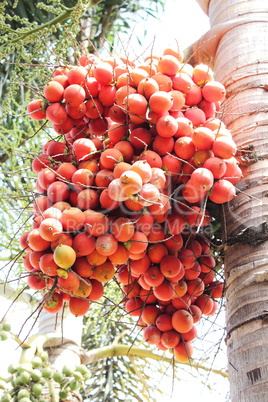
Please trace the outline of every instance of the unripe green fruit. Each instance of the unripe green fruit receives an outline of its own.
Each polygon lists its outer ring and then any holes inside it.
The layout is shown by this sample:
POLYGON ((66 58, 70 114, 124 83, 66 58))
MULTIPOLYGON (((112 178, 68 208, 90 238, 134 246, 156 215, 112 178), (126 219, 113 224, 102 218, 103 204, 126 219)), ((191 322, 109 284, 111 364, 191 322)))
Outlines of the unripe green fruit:
POLYGON ((74 380, 72 380, 69 384, 69 386, 72 391, 76 390, 79 386, 79 382, 74 380))
POLYGON ((40 383, 36 383, 32 385, 32 390, 33 394, 37 397, 41 395, 43 388, 43 387, 40 383))
POLYGON ((10 374, 14 374, 17 370, 18 369, 18 365, 12 364, 11 363, 8 367, 8 371, 10 374))
POLYGON ((78 371, 74 371, 73 374, 74 379, 78 381, 81 381, 83 379, 83 375, 78 371))
POLYGON ((31 371, 31 376, 32 380, 36 382, 40 381, 40 379, 42 376, 40 370, 36 369, 33 369, 32 373, 31 371))
POLYGON ((0 379, 0 389, 3 389, 3 391, 6 387, 6 382, 5 381, 0 379))
POLYGON ((48 353, 45 351, 43 351, 40 355, 40 357, 44 363, 45 362, 48 361, 48 353))
POLYGON ((20 380, 21 383, 24 384, 28 384, 30 382, 31 378, 31 376, 29 372, 25 371, 21 372, 19 376, 20 380))
POLYGON ((43 377, 46 378, 51 378, 53 374, 53 372, 51 368, 49 367, 44 367, 41 372, 43 377))
POLYGON ((82 375, 88 374, 89 373, 89 369, 85 366, 87 365, 81 364, 76 367, 76 371, 80 372, 82 375))
POLYGON ((20 402, 32 402, 30 398, 26 397, 24 397, 20 399, 20 402))
POLYGON ((59 397, 64 400, 67 399, 68 395, 68 392, 64 391, 60 391, 59 393, 59 397))
POLYGON ((36 368, 41 366, 43 362, 41 358, 38 356, 34 356, 31 362, 33 367, 36 368))
POLYGON ((4 393, 6 394, 3 394, 0 401, 3 402, 7 402, 11 401, 11 397, 8 393, 4 393))
POLYGON ((2 329, 5 331, 9 331, 7 332, 11 331, 11 324, 7 322, 3 322, 2 325, 2 329))
POLYGON ((64 376, 62 372, 57 371, 57 373, 56 371, 53 375, 53 378, 55 382, 60 383, 63 381, 64 376))
POLYGON ((10 382, 13 388, 17 387, 16 386, 15 379, 16 378, 14 374, 11 378, 10 382))
POLYGON ((70 376, 74 375, 73 374, 73 370, 69 367, 65 365, 64 365, 62 369, 62 373, 69 377, 70 376))
POLYGON ((8 339, 9 335, 10 334, 6 331, 2 330, 0 332, 0 341, 4 341, 8 339))
POLYGON ((18 376, 14 378, 14 385, 17 386, 22 384, 20 377, 20 375, 18 375, 18 376))
POLYGON ((30 396, 30 395, 29 391, 25 388, 21 389, 20 389, 17 395, 18 400, 20 400, 25 397, 29 398, 30 396))
POLYGON ((26 371, 30 372, 32 369, 32 364, 30 363, 21 363, 23 364, 19 364, 17 369, 18 373, 20 373, 24 371, 26 371))
POLYGON ((39 381, 39 382, 41 385, 45 385, 47 381, 44 377, 41 377, 39 381))

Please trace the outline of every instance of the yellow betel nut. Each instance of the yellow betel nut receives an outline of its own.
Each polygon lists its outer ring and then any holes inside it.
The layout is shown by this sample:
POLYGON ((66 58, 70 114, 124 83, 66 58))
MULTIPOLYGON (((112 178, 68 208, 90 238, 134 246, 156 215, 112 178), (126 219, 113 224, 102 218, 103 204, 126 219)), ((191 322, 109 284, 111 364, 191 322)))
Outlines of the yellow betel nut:
POLYGON ((67 279, 68 277, 68 270, 60 268, 58 268, 56 272, 57 272, 58 277, 60 277, 64 279, 67 279))
POLYGON ((71 267, 74 263, 76 259, 76 254, 73 248, 67 245, 61 244, 59 244, 54 251, 53 257, 55 262, 59 267, 63 269, 67 269, 71 267))

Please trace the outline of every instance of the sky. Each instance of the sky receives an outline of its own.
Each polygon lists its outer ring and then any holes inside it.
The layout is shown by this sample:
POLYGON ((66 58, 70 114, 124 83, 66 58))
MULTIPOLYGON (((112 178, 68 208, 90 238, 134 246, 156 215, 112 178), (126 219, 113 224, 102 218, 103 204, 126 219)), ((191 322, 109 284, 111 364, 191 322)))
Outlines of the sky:
MULTIPOLYGON (((134 26, 131 44, 134 54, 142 53, 147 48, 151 49, 153 42, 156 53, 168 46, 174 46, 178 45, 183 50, 193 43, 209 30, 209 22, 208 18, 198 5, 195 0, 166 0, 164 12, 159 20, 152 17, 145 23, 146 35, 141 44, 135 41, 135 35, 140 34, 141 30, 141 23, 139 22, 134 26)), ((157 398, 157 402, 176 402, 184 399, 188 402, 225 402, 228 389, 228 382, 212 376, 212 380, 215 384, 210 391, 207 387, 206 384, 206 378, 201 378, 205 382, 205 386, 199 377, 195 378, 189 374, 184 381, 175 381, 175 385, 172 394, 172 382, 165 378, 160 379, 161 383, 170 396, 170 397, 157 398)), ((16 360, 19 354, 19 350, 15 350, 16 344, 10 341, 9 343, 5 342, 0 342, 0 354, 1 358, 0 371, 0 376, 5 373, 5 368, 3 362, 7 361, 16 360)), ((13 329, 15 333, 19 330, 19 327, 25 318, 25 312, 23 307, 20 307, 18 315, 11 318, 15 323, 13 329)), ((1 299, 0 312, 0 320, 6 309, 6 304, 1 299)), ((196 375, 195 370, 192 374, 196 375)))
POLYGON ((153 38, 155 34, 155 41, 159 46, 163 48, 169 44, 178 43, 181 48, 185 48, 198 39, 209 29, 209 20, 207 15, 202 10, 195 0, 165 0, 165 9, 164 14, 159 21, 155 20, 153 23, 153 18, 150 22, 150 34, 153 38))
MULTIPOLYGON (((209 30, 210 26, 208 17, 202 10, 195 0, 165 0, 165 10, 160 13, 160 18, 149 17, 145 23, 138 19, 136 25, 133 26, 133 31, 131 37, 128 43, 133 50, 133 54, 140 55, 148 49, 147 55, 148 53, 149 55, 153 44, 153 48, 156 53, 161 52, 166 46, 178 46, 183 50, 193 43, 209 30), (136 39, 137 36, 142 39, 142 29, 145 33, 145 37, 141 41, 140 45, 136 39)), ((125 44, 127 39, 125 38, 122 44, 125 44)))

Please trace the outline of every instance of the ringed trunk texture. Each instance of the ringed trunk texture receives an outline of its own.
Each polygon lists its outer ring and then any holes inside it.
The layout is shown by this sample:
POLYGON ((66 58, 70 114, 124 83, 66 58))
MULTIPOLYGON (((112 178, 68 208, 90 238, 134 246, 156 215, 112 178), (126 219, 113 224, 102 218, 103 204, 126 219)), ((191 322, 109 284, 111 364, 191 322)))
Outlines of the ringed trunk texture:
POLYGON ((239 150, 244 177, 238 185, 237 197, 223 210, 223 225, 225 248, 226 304, 226 338, 228 354, 231 395, 232 402, 260 402, 268 401, 268 192, 268 49, 267 45, 268 33, 268 0, 250 0, 246 1, 236 0, 196 0, 210 17, 211 29, 191 50, 197 50, 193 57, 195 62, 209 62, 215 73, 215 79, 223 83, 227 91, 227 96, 221 111, 225 123, 232 133, 239 150))

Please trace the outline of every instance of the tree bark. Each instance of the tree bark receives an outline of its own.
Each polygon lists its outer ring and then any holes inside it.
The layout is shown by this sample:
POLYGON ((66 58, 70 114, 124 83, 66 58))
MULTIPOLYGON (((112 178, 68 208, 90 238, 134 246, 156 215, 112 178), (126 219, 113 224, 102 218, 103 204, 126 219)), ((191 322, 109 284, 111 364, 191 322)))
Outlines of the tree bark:
POLYGON ((224 242, 226 246, 225 255, 226 299, 226 338, 228 354, 231 395, 231 401, 259 402, 268 400, 268 258, 268 203, 267 199, 268 189, 268 165, 267 161, 268 149, 267 117, 268 105, 268 50, 267 46, 268 30, 268 4, 266 0, 250 0, 246 1, 234 0, 196 0, 210 17, 211 29, 205 36, 204 53, 202 57, 202 39, 192 47, 197 51, 194 57, 196 62, 200 62, 206 58, 214 68, 216 79, 224 84, 227 90, 227 96, 222 108, 223 120, 231 131, 239 149, 239 154, 243 167, 243 178, 239 184, 237 196, 223 211, 224 242))

